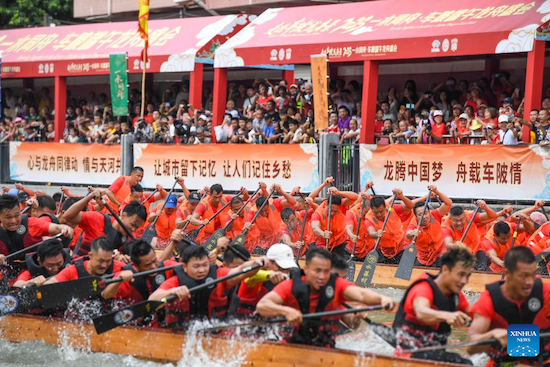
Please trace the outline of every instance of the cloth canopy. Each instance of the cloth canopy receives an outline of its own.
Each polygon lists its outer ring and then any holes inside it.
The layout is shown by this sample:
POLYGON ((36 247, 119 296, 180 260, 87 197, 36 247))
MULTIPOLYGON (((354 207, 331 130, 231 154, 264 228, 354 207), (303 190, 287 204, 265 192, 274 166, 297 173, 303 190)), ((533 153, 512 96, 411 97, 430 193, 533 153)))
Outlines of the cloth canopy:
POLYGON ((289 64, 310 63, 310 56, 316 54, 327 54, 330 61, 342 62, 350 61, 421 58, 526 52, 532 50, 537 28, 550 18, 550 0, 523 1, 517 0, 475 0, 451 1, 385 0, 330 5, 268 9, 222 46, 216 50, 215 67, 233 67, 269 64, 289 64))

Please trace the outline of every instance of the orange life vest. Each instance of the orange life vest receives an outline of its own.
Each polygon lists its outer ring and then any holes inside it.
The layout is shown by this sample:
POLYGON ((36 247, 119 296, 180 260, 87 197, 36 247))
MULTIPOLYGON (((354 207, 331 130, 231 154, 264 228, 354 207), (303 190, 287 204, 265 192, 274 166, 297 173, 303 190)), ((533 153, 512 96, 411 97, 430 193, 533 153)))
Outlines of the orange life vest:
MULTIPOLYGON (((201 230, 197 239, 197 242, 201 243, 204 241, 218 229, 222 227, 221 223, 222 223, 221 217, 225 216, 230 209, 230 207, 228 206, 212 220, 201 230)), ((205 211, 201 218, 202 220, 209 219, 229 201, 225 196, 222 197, 219 204, 217 208, 213 208, 212 204, 210 202, 210 198, 209 196, 204 199, 200 202, 205 206, 205 211)))
MULTIPOLYGON (((481 239, 479 235, 477 224, 473 223, 468 232, 463 242, 469 247, 473 254, 479 251, 481 239)), ((467 224, 464 225, 462 231, 458 231, 452 224, 448 216, 444 221, 442 227, 446 228, 450 231, 452 235, 453 241, 460 241, 464 232, 467 228, 467 224)), ((467 223, 471 220, 473 212, 469 211, 465 211, 465 215, 467 223)))
POLYGON ((530 237, 528 241, 527 245, 536 255, 542 252, 548 248, 548 242, 550 239, 550 237, 546 236, 543 232, 547 232, 550 226, 550 222, 547 222, 537 229, 530 237))
MULTIPOLYGON (((393 258, 406 247, 406 243, 404 240, 404 233, 401 220, 397 214, 391 209, 386 226, 384 230, 385 232, 379 243, 379 247, 383 255, 388 258, 393 258)), ((375 231, 381 230, 383 225, 383 220, 378 220, 373 214, 372 210, 369 210, 365 217, 374 225, 375 231)))
MULTIPOLYGON (((354 255, 358 258, 365 258, 368 253, 373 249, 375 244, 375 240, 370 237, 366 228, 364 224, 364 220, 362 220, 359 230, 358 240, 355 249, 355 253, 354 255)), ((353 234, 355 235, 357 232, 357 225, 360 218, 361 204, 357 204, 357 205, 347 210, 352 213, 354 221, 353 226, 353 234)), ((350 253, 353 249, 353 242, 349 238, 347 249, 350 253)))
MULTIPOLYGON (((172 233, 176 228, 176 223, 175 225, 176 217, 176 211, 169 215, 166 212, 166 207, 160 215, 156 223, 155 227, 159 238, 169 239, 172 233)), ((159 203, 157 206, 157 215, 164 203, 159 203)))
MULTIPOLYGON (((291 231, 283 221, 280 225, 280 232, 282 233, 284 232, 288 234, 292 242, 296 242, 300 241, 301 234, 303 225, 303 219, 301 214, 295 213, 298 220, 297 226, 291 231)), ((300 252, 300 256, 304 256, 308 248, 310 243, 315 242, 315 236, 311 227, 310 222, 306 222, 304 230, 304 234, 303 238, 304 246, 301 247, 300 252)), ((297 251, 294 247, 293 252, 295 256, 297 253, 297 251)))
MULTIPOLYGON (((330 251, 334 248, 345 243, 347 238, 345 230, 345 217, 340 210, 336 215, 331 215, 330 226, 330 232, 332 232, 332 236, 329 240, 329 246, 328 250, 330 251)), ((320 217, 320 227, 322 231, 327 230, 328 219, 327 214, 327 201, 324 201, 316 210, 320 217)), ((317 246, 322 248, 326 248, 326 239, 321 237, 316 237, 317 246)))
MULTIPOLYGON (((271 198, 268 207, 268 215, 266 216, 259 215, 256 219, 254 224, 255 229, 258 231, 258 235, 255 239, 255 245, 261 247, 262 249, 266 249, 280 240, 280 225, 282 222, 281 216, 273 204, 271 198)), ((254 216, 258 208, 255 208, 254 216)))
MULTIPOLYGON (((427 228, 420 227, 420 232, 416 239, 417 257, 418 261, 422 264, 428 266, 432 265, 445 250, 444 241, 441 224, 430 214, 430 223, 427 228)), ((410 224, 416 227, 418 223, 415 216, 410 222, 410 224)), ((411 244, 412 239, 407 240, 407 244, 411 244)))

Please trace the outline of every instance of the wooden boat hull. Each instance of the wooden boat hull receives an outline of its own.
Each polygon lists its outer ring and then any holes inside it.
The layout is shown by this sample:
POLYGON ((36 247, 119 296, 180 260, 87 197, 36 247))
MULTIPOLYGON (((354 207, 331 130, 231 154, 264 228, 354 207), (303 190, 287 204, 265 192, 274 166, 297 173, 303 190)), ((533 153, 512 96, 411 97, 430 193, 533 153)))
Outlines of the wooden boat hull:
MULTIPOLYGON (((373 287, 392 287, 405 289, 416 279, 425 272, 437 274, 439 270, 438 268, 422 267, 414 267, 412 273, 410 280, 405 280, 395 277, 395 273, 397 269, 397 265, 381 264, 377 264, 371 283, 373 287)), ((500 274, 489 272, 474 272, 470 277, 469 281, 464 290, 468 292, 474 292, 479 293, 485 290, 487 284, 493 283, 502 279, 502 275, 500 274)), ((356 265, 355 279, 357 279, 362 266, 362 262, 357 262, 356 265)), ((546 276, 542 277, 543 282, 549 282, 550 278, 546 276)), ((304 268, 305 260, 300 260, 300 266, 304 268)))
MULTIPOLYGON (((167 362, 177 362, 183 358, 183 346, 186 342, 185 334, 158 329, 147 329, 132 327, 121 327, 98 336, 91 324, 79 325, 55 319, 26 315, 11 315, 0 318, 1 337, 9 341, 16 342, 42 340, 47 344, 60 346, 70 339, 72 347, 80 347, 93 352, 102 352, 129 355, 144 359, 167 362)), ((367 353, 362 354, 355 352, 267 342, 253 344, 245 341, 236 341, 221 337, 196 337, 201 339, 201 345, 207 355, 213 359, 222 361, 235 360, 242 350, 242 364, 258 367, 265 366, 287 367, 296 366, 322 367, 335 366, 365 366, 388 367, 397 365, 410 367, 433 366, 454 366, 450 364, 430 362, 411 359, 405 359, 367 353)), ((189 348, 191 354, 195 348, 189 348)), ((191 357, 186 353, 186 358, 191 357)))

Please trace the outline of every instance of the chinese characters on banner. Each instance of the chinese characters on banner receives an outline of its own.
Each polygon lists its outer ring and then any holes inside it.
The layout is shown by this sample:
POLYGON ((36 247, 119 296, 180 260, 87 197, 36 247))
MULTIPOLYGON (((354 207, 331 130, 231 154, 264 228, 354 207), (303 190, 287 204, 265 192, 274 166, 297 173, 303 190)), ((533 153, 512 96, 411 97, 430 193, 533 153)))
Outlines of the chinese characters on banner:
POLYGON ((99 144, 38 143, 10 142, 10 178, 15 181, 56 183, 63 184, 71 183, 80 184, 97 184, 110 185, 120 174, 120 146, 110 146, 99 144))
POLYGON ((428 185, 433 184, 448 196, 457 198, 488 199, 534 199, 550 197, 550 187, 547 187, 546 176, 549 171, 542 162, 550 158, 536 152, 532 146, 513 147, 497 146, 474 146, 400 145, 377 146, 361 145, 361 181, 362 187, 370 178, 375 184, 377 193, 390 195, 393 188, 401 187, 406 195, 419 196, 425 195, 428 185))
POLYGON ((279 145, 266 145, 261 147, 245 145, 212 145, 174 146, 143 144, 134 144, 134 155, 135 165, 143 167, 145 172, 142 185, 153 188, 158 183, 165 185, 171 185, 175 176, 182 176, 188 189, 197 189, 217 183, 221 183, 225 190, 237 190, 243 186, 251 190, 256 189, 259 181, 265 182, 268 186, 274 183, 280 183, 284 190, 290 191, 296 186, 301 186, 304 190, 310 186, 314 188, 318 181, 317 160, 317 145, 313 144, 293 145, 285 145, 283 150, 279 145))
POLYGON ((110 54, 110 83, 112 106, 114 116, 128 116, 128 87, 127 64, 127 55, 124 53, 122 54, 110 54))
POLYGON ((315 128, 318 130, 324 130, 328 128, 328 98, 327 94, 328 90, 327 81, 327 55, 311 55, 311 73, 313 85, 313 89, 316 93, 314 114, 315 112, 315 128))

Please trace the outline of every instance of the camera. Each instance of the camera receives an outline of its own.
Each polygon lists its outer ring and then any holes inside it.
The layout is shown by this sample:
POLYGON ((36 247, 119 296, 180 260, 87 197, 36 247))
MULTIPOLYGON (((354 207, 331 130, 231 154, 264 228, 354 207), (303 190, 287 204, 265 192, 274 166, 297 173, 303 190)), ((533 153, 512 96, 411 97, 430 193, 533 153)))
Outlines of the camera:
POLYGON ((190 132, 188 126, 181 120, 175 120, 174 122, 174 126, 176 134, 181 137, 188 136, 190 135, 190 132))
POLYGON ((391 129, 385 129, 383 130, 382 131, 382 135, 389 135, 393 132, 392 131, 391 129))

